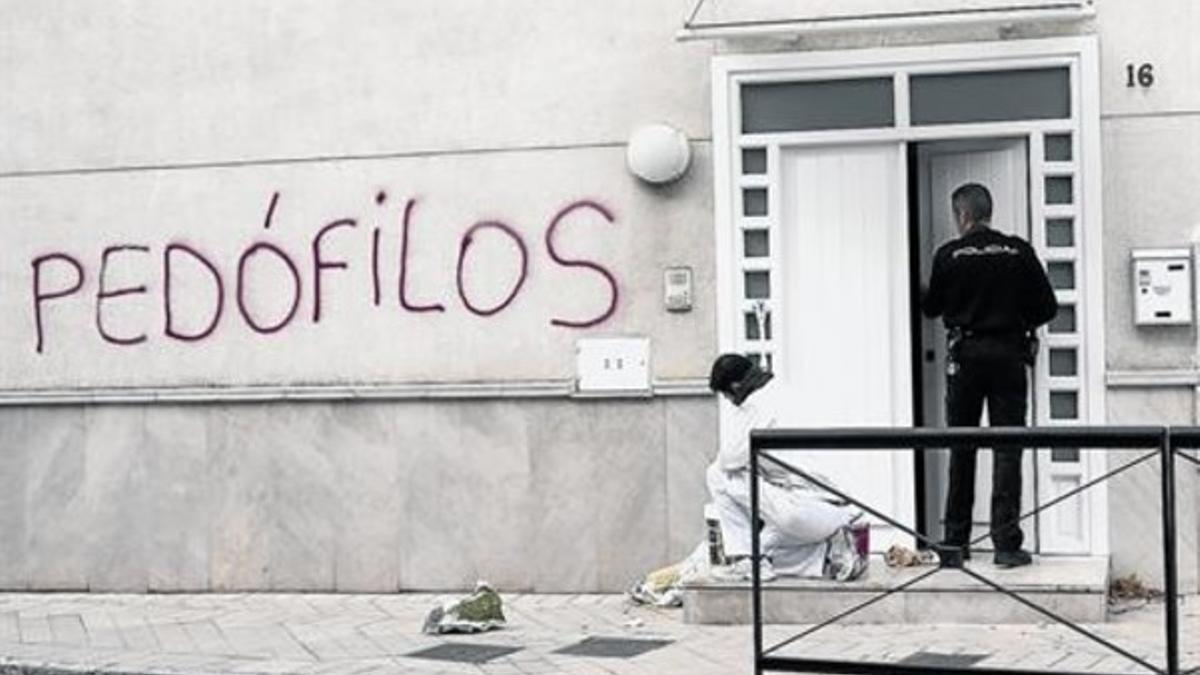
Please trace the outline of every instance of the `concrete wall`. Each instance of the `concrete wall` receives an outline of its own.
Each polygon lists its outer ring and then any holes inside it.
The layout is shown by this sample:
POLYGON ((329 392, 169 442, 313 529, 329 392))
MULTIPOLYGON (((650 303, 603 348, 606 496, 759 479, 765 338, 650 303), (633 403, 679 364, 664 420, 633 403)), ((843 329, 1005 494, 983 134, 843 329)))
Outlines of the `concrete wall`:
MULTIPOLYGON (((673 40, 688 2, 322 2, 239 1, 216 8, 141 1, 30 3, 0 0, 0 238, 0 301, 4 314, 0 389, 16 398, 105 389, 145 396, 182 386, 215 392, 238 385, 494 385, 521 393, 522 383, 572 380, 576 338, 612 334, 649 336, 654 381, 668 384, 703 377, 716 348, 708 90, 710 46, 673 40), (165 338, 159 254, 172 239, 202 243, 227 278, 235 277, 238 247, 268 236, 303 261, 313 232, 332 216, 360 219, 359 229, 329 251, 352 265, 327 277, 326 320, 313 323, 309 269, 297 321, 275 335, 258 335, 228 316, 207 341, 184 344, 165 338), (455 258, 465 228, 491 218, 509 223, 529 247, 529 278, 511 307, 489 319, 464 312, 455 289, 455 258), (396 228, 406 199, 419 198, 410 291, 415 302, 446 304, 441 316, 397 308, 394 271, 386 274, 384 315, 365 303, 367 227, 385 226, 384 257, 396 256, 396 228), (684 181, 667 188, 647 188, 624 170, 624 144, 634 127, 659 120, 673 124, 693 138, 694 166, 684 181), (555 268, 543 246, 544 230, 555 211, 580 198, 599 202, 616 216, 611 225, 594 214, 572 225, 560 255, 595 261, 613 273, 621 302, 612 318, 587 331, 550 326, 550 319, 593 317, 609 297, 604 280, 588 270, 555 268), (80 259, 89 271, 86 287, 47 310, 45 352, 36 353, 30 298, 31 257, 57 249, 80 259), (124 261, 114 283, 148 286, 105 317, 114 333, 148 337, 131 348, 103 342, 94 327, 100 249, 123 242, 151 247, 144 260, 124 261), (668 314, 662 307, 662 269, 673 264, 694 268, 696 307, 688 314, 668 314), (259 228, 274 191, 281 195, 271 232, 259 228)), ((642 572, 679 558, 700 538, 703 468, 715 450, 715 404, 707 397, 577 401, 556 397, 358 402, 12 406, 0 410, 0 588, 87 588, 95 590, 464 588, 485 577, 503 588, 548 591, 620 590, 642 572)), ((481 236, 471 291, 487 306, 513 281, 512 244, 481 236)), ((266 282, 252 301, 277 310, 279 288, 266 282)))
MULTIPOLYGON (((1096 20, 1079 26, 1016 26, 686 44, 672 38, 693 0, 546 3, 415 0, 402 3, 238 1, 219 8, 139 1, 0 2, 0 233, 0 304, 5 314, 0 390, 287 384, 511 383, 531 379, 570 380, 574 338, 594 334, 648 334, 656 380, 667 383, 700 377, 715 349, 710 154, 709 56, 716 52, 846 48, 1098 32, 1102 47, 1107 358, 1111 371, 1194 371, 1195 329, 1134 329, 1127 254, 1134 247, 1189 244, 1200 231, 1200 69, 1200 46, 1190 34, 1200 11, 1190 0, 1103 2, 1096 20), (86 296, 63 301, 51 319, 60 361, 38 360, 29 346, 29 255, 48 246, 68 246, 95 262, 98 247, 118 235, 160 247, 173 236, 206 236, 237 254, 275 189, 295 247, 326 217, 375 218, 372 195, 417 196, 440 240, 420 276, 448 307, 444 322, 430 326, 413 317, 380 319, 356 306, 320 335, 309 325, 270 343, 232 324, 215 345, 163 345, 159 304, 116 318, 122 328, 148 330, 145 352, 99 342, 86 296), (486 217, 510 220, 531 246, 531 276, 518 304, 490 324, 456 309, 451 269, 458 230, 486 217), (572 243, 611 269, 622 287, 619 313, 590 332, 551 332, 547 318, 604 298, 588 277, 560 279, 537 248, 548 212, 581 196, 602 201, 619 216, 614 228, 584 225, 572 243), (623 169, 623 144, 633 127, 653 120, 671 122, 693 137, 694 169, 680 185, 663 190, 644 188, 623 169), (669 264, 695 268, 697 309, 671 316, 661 308, 661 272, 669 264), (1157 81, 1150 89, 1125 87, 1125 64, 1154 63, 1157 81)), ((350 590, 464 587, 482 575, 508 589, 620 590, 636 573, 679 557, 696 541, 704 464, 715 449, 715 406, 709 398, 658 398, 644 401, 573 401, 565 398, 244 404, 9 407, 0 412, 0 587, 123 589, 332 588, 350 590)), ((1141 470, 1112 484, 1114 571, 1156 578, 1156 540, 1145 525, 1153 476, 1141 470)), ((1195 422, 1193 389, 1152 387, 1109 391, 1110 422, 1195 422)), ((482 281, 505 282, 511 268, 485 268, 482 281)), ((332 307, 350 307, 334 280, 332 307)), ((1191 562, 1197 558, 1194 536, 1181 542, 1191 562)))
MULTIPOLYGON (((1117 475, 1107 483, 1110 499, 1109 535, 1111 545, 1113 574, 1120 576, 1134 574, 1150 585, 1161 589, 1164 576, 1162 543, 1161 498, 1161 463, 1155 458, 1117 475)), ((1193 390, 1185 387, 1165 388, 1111 390, 1108 399, 1110 423, 1134 425, 1153 424, 1191 425, 1193 390)), ((1200 588, 1197 560, 1200 506, 1200 475, 1193 465, 1177 460, 1177 538, 1180 585, 1185 592, 1196 593, 1200 588)), ((1139 451, 1122 451, 1109 454, 1109 469, 1115 469, 1146 454, 1139 451)))
POLYGON ((716 431, 712 399, 685 398, 581 403, 542 400, 66 407, 0 408, 0 588, 146 591, 215 590, 293 590, 392 591, 399 589, 462 589, 483 578, 509 591, 611 591, 625 588, 644 571, 689 552, 703 534, 704 471, 716 431))
MULTIPOLYGON (((1102 48, 1102 128, 1104 148, 1104 225, 1107 364, 1110 372, 1164 370, 1186 374, 1195 373, 1198 335, 1195 327, 1138 328, 1133 325, 1131 249, 1188 246, 1200 240, 1200 195, 1194 187, 1200 182, 1200 91, 1193 84, 1200 75, 1200 48, 1190 33, 1200 20, 1200 7, 1185 0, 1169 0, 1150 7, 1127 0, 1100 5, 1097 19, 1102 48), (1127 87, 1126 65, 1153 64, 1156 81, 1151 88, 1127 87)), ((1115 574, 1135 573, 1155 584, 1161 584, 1161 538, 1159 528, 1157 461, 1117 478, 1110 486, 1110 534, 1115 574)), ((1195 388, 1164 385, 1109 390, 1109 419, 1110 423, 1197 424, 1195 388)), ((1197 469, 1181 462, 1177 468, 1179 480, 1179 548, 1183 588, 1191 592, 1200 591, 1198 533, 1197 469)))

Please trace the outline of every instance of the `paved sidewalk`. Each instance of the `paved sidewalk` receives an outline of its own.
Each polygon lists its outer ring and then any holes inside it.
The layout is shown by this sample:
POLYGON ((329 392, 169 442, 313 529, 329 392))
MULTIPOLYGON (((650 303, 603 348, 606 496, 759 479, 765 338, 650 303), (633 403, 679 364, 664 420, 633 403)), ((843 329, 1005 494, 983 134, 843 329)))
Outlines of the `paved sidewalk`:
MULTIPOLYGON (((174 595, 32 594, 0 594, 0 674, 83 672, 194 674, 236 673, 240 674, 327 673, 366 675, 410 673, 536 674, 541 673, 610 673, 726 675, 752 672, 750 627, 682 625, 680 612, 634 606, 618 595, 504 595, 508 628, 477 636, 424 636, 419 631, 428 608, 453 596, 421 594, 363 595, 286 594, 174 595), (413 654, 444 645, 459 653, 479 645, 509 648, 507 652, 479 663, 439 660, 413 654), (558 654, 564 648, 624 651, 626 656, 558 654), (607 637, 639 641, 613 643, 607 637)), ((894 661, 905 659, 964 659, 981 665, 1105 673, 1148 672, 1059 626, 908 626, 830 627, 788 649, 811 656, 894 661)), ((1141 657, 1162 663, 1162 607, 1152 605, 1120 615, 1094 630, 1141 657)), ((1193 599, 1183 604, 1185 665, 1200 665, 1200 602, 1193 599)), ((801 627, 768 627, 767 638, 776 642, 798 632, 801 627)), ((495 653, 482 652, 468 656, 482 659, 495 653)))

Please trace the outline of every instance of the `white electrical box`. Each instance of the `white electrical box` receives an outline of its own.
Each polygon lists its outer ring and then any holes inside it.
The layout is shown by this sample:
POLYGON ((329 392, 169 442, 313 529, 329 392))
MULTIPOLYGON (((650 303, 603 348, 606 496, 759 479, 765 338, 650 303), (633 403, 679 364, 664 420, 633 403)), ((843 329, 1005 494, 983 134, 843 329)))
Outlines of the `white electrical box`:
POLYGON ((576 344, 577 365, 577 391, 581 394, 618 394, 622 393, 648 395, 650 391, 649 339, 644 337, 602 337, 579 339, 576 344))
POLYGON ((1136 250, 1132 253, 1134 293, 1135 324, 1139 326, 1170 325, 1190 325, 1193 319, 1192 262, 1190 248, 1173 249, 1150 249, 1136 250))
POLYGON ((664 304, 666 309, 671 312, 687 312, 692 309, 693 301, 693 278, 692 269, 688 267, 669 267, 664 272, 664 304))

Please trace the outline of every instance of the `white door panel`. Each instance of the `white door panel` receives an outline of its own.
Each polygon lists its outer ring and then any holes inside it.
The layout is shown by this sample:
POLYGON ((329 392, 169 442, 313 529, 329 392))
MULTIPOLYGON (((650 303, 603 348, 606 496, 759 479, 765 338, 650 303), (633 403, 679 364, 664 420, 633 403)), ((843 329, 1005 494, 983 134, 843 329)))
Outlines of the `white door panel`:
MULTIPOLYGON (((907 235, 902 149, 895 144, 809 149, 784 149, 781 160, 782 350, 776 362, 776 375, 793 403, 785 425, 800 427, 908 426, 912 424, 907 235)), ((795 460, 830 477, 845 491, 909 525, 914 524, 912 452, 835 451, 807 453, 795 460)), ((877 551, 893 543, 913 543, 889 527, 876 527, 872 543, 877 551)))

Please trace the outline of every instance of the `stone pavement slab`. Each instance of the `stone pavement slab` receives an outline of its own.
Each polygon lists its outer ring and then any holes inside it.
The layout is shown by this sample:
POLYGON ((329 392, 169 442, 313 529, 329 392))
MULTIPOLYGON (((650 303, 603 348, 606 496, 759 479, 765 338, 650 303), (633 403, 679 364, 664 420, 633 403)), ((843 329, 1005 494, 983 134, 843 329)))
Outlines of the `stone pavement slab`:
MULTIPOLYGON (((0 594, 0 674, 151 673, 158 675, 277 675, 443 673, 532 675, 541 673, 735 675, 752 672, 750 627, 683 624, 681 611, 643 607, 614 595, 502 595, 509 624, 505 629, 474 636, 426 636, 419 632, 428 609, 457 596, 428 594, 356 595, 277 594, 135 595, 39 593, 0 594), (469 653, 475 656, 456 661, 429 657, 469 653), (578 648, 582 645, 610 645, 612 649, 578 648), (490 652, 471 648, 482 645, 497 648, 490 652)), ((1112 674, 1150 672, 1136 662, 1115 654, 1064 627, 1044 623, 1012 625, 833 625, 778 650, 784 656, 861 660, 890 663, 917 658, 955 663, 955 656, 971 655, 981 667, 1057 670, 1112 674)), ((1154 604, 1115 615, 1109 623, 1085 627, 1154 666, 1163 663, 1162 606, 1154 604)), ((1190 598, 1183 605, 1183 660, 1190 667, 1200 666, 1200 599, 1190 598)), ((765 635, 769 647, 804 631, 804 626, 767 626, 765 635)))

